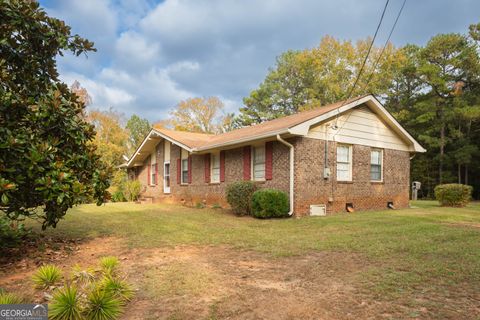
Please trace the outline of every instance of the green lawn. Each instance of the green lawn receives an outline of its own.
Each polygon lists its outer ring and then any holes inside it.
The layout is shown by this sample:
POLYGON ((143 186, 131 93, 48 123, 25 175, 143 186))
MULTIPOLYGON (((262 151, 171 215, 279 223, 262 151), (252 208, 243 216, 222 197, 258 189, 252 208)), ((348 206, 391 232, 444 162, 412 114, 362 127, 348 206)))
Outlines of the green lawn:
POLYGON ((413 203, 414 209, 363 212, 323 217, 311 217, 299 219, 257 220, 247 217, 237 217, 215 209, 193 209, 170 205, 109 204, 100 207, 85 205, 72 209, 55 230, 48 230, 47 234, 78 238, 108 236, 123 238, 130 248, 151 248, 180 245, 226 245, 230 247, 258 251, 274 257, 299 256, 319 251, 352 253, 364 256, 371 266, 356 279, 368 291, 380 299, 397 299, 406 297, 412 302, 416 296, 441 295, 435 302, 440 305, 443 298, 448 296, 448 292, 458 291, 476 293, 480 292, 480 203, 474 203, 465 208, 442 208, 434 201, 419 201, 413 203))

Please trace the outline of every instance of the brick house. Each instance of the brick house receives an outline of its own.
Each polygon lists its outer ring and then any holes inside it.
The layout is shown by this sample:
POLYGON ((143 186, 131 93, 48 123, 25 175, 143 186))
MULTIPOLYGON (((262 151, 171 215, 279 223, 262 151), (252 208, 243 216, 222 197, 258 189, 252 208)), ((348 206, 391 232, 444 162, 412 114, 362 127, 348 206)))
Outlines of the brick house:
POLYGON ((367 95, 217 135, 184 132, 153 128, 126 164, 130 179, 139 179, 143 186, 142 196, 158 201, 186 202, 190 204, 201 203, 226 205, 225 194, 226 186, 234 181, 245 180, 255 180, 261 188, 277 188, 289 194, 291 213, 297 216, 312 215, 355 210, 382 209, 391 206, 402 208, 408 206, 410 177, 410 160, 415 152, 426 152, 419 144, 385 109, 373 95, 367 95))

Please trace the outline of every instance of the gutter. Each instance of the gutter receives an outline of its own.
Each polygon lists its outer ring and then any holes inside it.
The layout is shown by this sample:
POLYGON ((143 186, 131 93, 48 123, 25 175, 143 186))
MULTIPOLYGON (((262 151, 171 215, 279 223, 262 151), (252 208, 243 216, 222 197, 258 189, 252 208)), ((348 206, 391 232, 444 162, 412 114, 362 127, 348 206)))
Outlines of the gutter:
POLYGON ((290 210, 288 213, 289 217, 293 215, 294 207, 294 146, 283 139, 281 138, 280 133, 276 135, 277 140, 288 147, 290 151, 290 158, 289 156, 290 163, 290 167, 289 188, 289 196, 290 210))

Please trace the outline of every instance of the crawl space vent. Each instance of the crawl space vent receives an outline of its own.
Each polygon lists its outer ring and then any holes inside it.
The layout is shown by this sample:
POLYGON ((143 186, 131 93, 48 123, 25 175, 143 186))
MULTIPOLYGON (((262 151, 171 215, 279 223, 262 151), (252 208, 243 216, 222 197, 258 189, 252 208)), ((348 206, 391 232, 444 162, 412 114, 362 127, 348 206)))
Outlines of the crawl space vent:
POLYGON ((310 215, 313 216, 325 216, 326 214, 326 206, 323 204, 319 204, 315 205, 310 205, 310 215))

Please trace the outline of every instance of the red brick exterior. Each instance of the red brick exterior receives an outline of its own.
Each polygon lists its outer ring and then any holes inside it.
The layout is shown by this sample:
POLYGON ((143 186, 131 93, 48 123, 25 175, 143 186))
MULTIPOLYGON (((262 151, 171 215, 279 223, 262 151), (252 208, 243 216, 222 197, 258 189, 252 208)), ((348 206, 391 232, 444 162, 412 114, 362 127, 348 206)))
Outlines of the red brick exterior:
POLYGON ((297 216, 309 215, 310 204, 326 204, 328 213, 339 212, 345 212, 346 203, 352 203, 355 210, 387 209, 387 202, 392 202, 396 208, 408 207, 409 201, 409 186, 410 156, 409 152, 388 149, 384 149, 383 174, 383 182, 370 182, 370 155, 371 147, 356 145, 352 145, 352 182, 337 182, 335 177, 336 167, 336 143, 328 142, 328 162, 331 172, 331 179, 323 179, 324 163, 325 141, 321 140, 305 138, 296 138, 293 143, 295 148, 295 174, 294 211, 297 216))
MULTIPOLYGON (((335 182, 336 143, 329 142, 328 163, 332 174, 330 179, 323 179, 325 141, 308 138, 293 138, 288 140, 295 147, 295 175, 294 211, 297 216, 309 215, 310 204, 326 204, 328 213, 345 211, 346 203, 352 203, 356 210, 385 209, 388 201, 398 208, 408 207, 409 190, 410 152, 384 149, 383 164, 383 182, 370 182, 370 146, 353 145, 352 163, 353 163, 352 182, 335 182)), ((156 186, 147 185, 147 166, 150 162, 149 157, 145 161, 144 166, 130 169, 130 175, 133 171, 144 187, 144 196, 153 197, 162 201, 166 199, 191 205, 198 203, 217 204, 227 206, 225 195, 226 186, 233 182, 243 180, 251 171, 245 172, 245 166, 250 165, 250 147, 241 147, 224 151, 221 156, 222 168, 220 183, 206 183, 206 158, 204 154, 190 156, 190 168, 189 179, 192 183, 178 184, 177 171, 180 147, 172 144, 170 164, 171 182, 171 193, 167 196, 163 191, 163 142, 157 146, 158 177, 156 186)), ((271 144, 272 151, 271 166, 271 179, 257 183, 259 187, 280 189, 288 194, 289 190, 289 148, 274 140, 271 144)), ((270 172, 266 175, 270 178, 270 172)))

